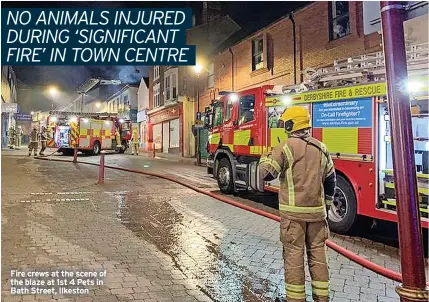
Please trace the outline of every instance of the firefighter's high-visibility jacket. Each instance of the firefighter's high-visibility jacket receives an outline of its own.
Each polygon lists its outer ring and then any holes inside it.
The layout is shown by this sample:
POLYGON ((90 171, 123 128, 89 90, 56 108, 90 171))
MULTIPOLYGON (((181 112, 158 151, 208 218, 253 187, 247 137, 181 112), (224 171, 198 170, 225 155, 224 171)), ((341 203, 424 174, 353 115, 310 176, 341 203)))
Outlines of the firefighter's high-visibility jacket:
POLYGON ((131 139, 130 139, 132 143, 138 144, 139 142, 139 138, 138 134, 136 130, 133 130, 132 134, 131 139))
POLYGON ((48 133, 46 129, 44 129, 40 134, 40 139, 41 141, 45 141, 45 143, 48 139, 49 138, 48 133))
POLYGON ((307 135, 299 137, 293 135, 268 153, 261 157, 260 162, 260 172, 262 177, 267 181, 273 180, 280 174, 279 208, 282 218, 310 222, 320 221, 326 219, 326 208, 332 201, 335 190, 336 180, 333 162, 325 145, 321 142, 307 135))
POLYGON ((37 129, 33 129, 30 134, 30 138, 32 143, 36 142, 37 144, 38 140, 38 133, 37 129))

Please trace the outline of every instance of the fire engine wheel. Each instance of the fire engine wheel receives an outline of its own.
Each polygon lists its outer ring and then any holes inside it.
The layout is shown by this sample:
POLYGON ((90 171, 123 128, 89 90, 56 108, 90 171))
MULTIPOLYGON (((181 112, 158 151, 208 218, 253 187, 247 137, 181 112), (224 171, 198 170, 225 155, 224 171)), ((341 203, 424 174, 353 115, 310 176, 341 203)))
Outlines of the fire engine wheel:
POLYGON ((217 181, 221 192, 227 194, 233 193, 234 188, 233 185, 233 181, 232 168, 230 163, 228 159, 226 158, 221 158, 218 164, 217 175, 217 181))
POLYGON ((100 144, 97 140, 95 143, 94 141, 94 144, 92 152, 93 155, 98 155, 100 152, 101 146, 100 148, 100 144))
POLYGON ((347 233, 352 227, 356 220, 357 216, 357 204, 355 194, 353 189, 349 182, 345 178, 340 175, 337 175, 337 186, 333 202, 328 212, 328 218, 330 229, 335 232, 341 234, 347 233))

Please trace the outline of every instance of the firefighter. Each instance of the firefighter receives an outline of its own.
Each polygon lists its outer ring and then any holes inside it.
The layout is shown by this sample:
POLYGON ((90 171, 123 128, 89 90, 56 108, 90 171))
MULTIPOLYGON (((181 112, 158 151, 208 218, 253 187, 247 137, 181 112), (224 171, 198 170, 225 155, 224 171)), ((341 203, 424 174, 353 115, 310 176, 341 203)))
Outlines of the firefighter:
POLYGON ((15 143, 16 149, 19 149, 21 147, 23 132, 21 125, 19 125, 16 132, 15 137, 15 143))
POLYGON ((34 150, 34 157, 38 156, 37 155, 38 143, 38 131, 37 126, 34 126, 30 134, 29 155, 28 153, 28 156, 31 156, 32 151, 34 150))
POLYGON ((136 129, 134 129, 132 133, 131 139, 132 145, 132 153, 130 154, 134 155, 134 151, 135 152, 137 156, 139 153, 139 138, 138 133, 136 129))
POLYGON ((300 106, 292 106, 285 111, 280 118, 288 135, 288 139, 277 146, 271 151, 262 156, 259 164, 261 177, 268 182, 280 176, 279 208, 281 217, 280 233, 283 246, 283 253, 285 272, 286 301, 305 301, 304 249, 307 251, 308 266, 310 271, 313 297, 314 301, 329 301, 329 277, 325 241, 328 237, 329 231, 326 219, 327 215, 327 207, 332 203, 336 182, 336 178, 332 160, 325 145, 319 141, 311 137, 309 131, 311 127, 309 114, 308 110, 300 106))
POLYGON ((44 152, 47 146, 48 137, 47 128, 44 126, 43 126, 40 134, 41 148, 39 155, 40 156, 44 155, 44 152))
POLYGON ((14 149, 15 142, 15 138, 16 132, 14 127, 12 125, 9 129, 8 134, 8 146, 10 149, 14 149))
POLYGON ((116 148, 117 147, 118 148, 122 148, 121 141, 120 131, 118 127, 115 130, 115 136, 117 144, 116 148))

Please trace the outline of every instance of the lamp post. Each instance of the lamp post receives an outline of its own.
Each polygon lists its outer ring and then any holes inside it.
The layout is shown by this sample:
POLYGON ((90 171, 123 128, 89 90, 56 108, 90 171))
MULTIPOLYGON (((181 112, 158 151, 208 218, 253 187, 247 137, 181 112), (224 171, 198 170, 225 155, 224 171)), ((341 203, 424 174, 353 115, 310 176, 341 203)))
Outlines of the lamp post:
POLYGON ((395 187, 398 221, 399 240, 401 255, 401 270, 404 283, 396 288, 402 302, 415 301, 428 301, 428 291, 426 287, 424 257, 422 242, 422 232, 420 222, 418 193, 414 153, 414 149, 409 96, 405 85, 408 77, 403 22, 403 7, 398 1, 380 1, 386 70, 387 85, 388 91, 387 95, 388 99, 392 140, 392 145, 395 187))
POLYGON ((201 118, 200 109, 200 104, 199 95, 200 97, 199 87, 200 75, 202 68, 200 64, 196 64, 194 67, 194 70, 196 74, 197 88, 197 114, 196 125, 198 125, 197 129, 197 147, 196 151, 197 163, 198 167, 201 163, 201 159, 200 140, 200 128, 198 128, 200 124, 198 117, 201 118))
POLYGON ((49 94, 50 94, 52 99, 51 100, 51 109, 53 112, 54 108, 54 97, 57 95, 58 91, 56 87, 53 86, 49 88, 49 94))

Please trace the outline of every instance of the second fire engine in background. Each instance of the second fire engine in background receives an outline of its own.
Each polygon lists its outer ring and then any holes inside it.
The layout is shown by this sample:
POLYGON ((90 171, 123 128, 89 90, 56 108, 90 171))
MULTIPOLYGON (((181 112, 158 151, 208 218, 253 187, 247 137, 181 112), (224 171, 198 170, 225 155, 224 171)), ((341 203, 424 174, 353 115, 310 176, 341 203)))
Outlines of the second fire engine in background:
POLYGON ((89 154, 98 155, 101 150, 113 150, 119 153, 123 153, 127 150, 131 136, 132 125, 131 121, 107 113, 85 114, 81 114, 74 112, 52 112, 48 117, 48 127, 52 129, 53 136, 48 146, 59 148, 59 152, 69 155, 73 154, 75 146, 78 150, 85 154, 89 154))

